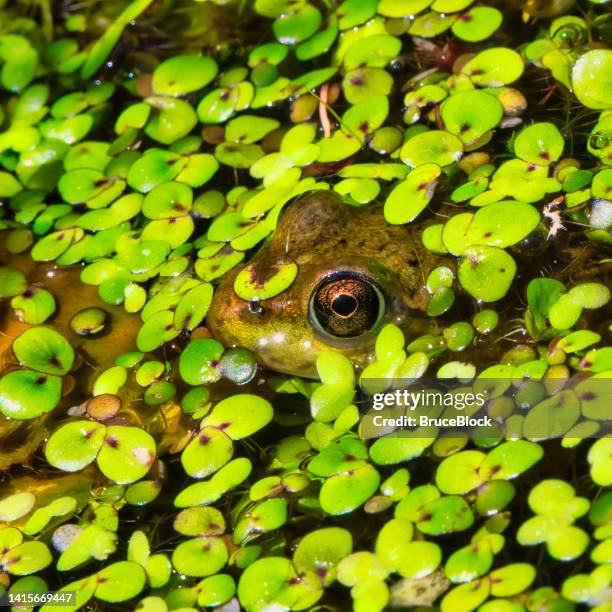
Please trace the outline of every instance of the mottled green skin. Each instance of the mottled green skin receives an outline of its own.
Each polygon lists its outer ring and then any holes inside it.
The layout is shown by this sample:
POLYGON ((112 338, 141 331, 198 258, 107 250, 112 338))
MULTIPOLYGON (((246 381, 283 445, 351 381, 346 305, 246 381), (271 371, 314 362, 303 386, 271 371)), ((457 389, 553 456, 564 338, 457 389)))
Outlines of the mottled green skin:
POLYGON ((428 297, 425 280, 432 268, 442 263, 441 258, 428 252, 420 242, 421 229, 412 224, 405 226, 393 226, 385 222, 380 205, 357 207, 347 205, 335 192, 318 191, 305 194, 290 204, 283 212, 273 238, 250 260, 265 274, 266 270, 288 255, 299 267, 297 278, 287 290, 275 297, 258 303, 261 308, 259 313, 235 294, 233 287, 235 276, 242 268, 234 269, 217 288, 207 319, 207 325, 214 336, 228 346, 241 345, 253 351, 262 365, 276 371, 310 377, 316 376, 315 359, 320 350, 332 348, 347 355, 357 363, 364 364, 371 358, 376 333, 385 322, 394 322, 400 325, 410 337, 423 332, 428 325, 424 311, 428 297), (379 325, 368 333, 354 338, 334 339, 312 328, 308 315, 311 293, 322 279, 337 271, 356 271, 373 280, 385 295, 386 313, 379 325))

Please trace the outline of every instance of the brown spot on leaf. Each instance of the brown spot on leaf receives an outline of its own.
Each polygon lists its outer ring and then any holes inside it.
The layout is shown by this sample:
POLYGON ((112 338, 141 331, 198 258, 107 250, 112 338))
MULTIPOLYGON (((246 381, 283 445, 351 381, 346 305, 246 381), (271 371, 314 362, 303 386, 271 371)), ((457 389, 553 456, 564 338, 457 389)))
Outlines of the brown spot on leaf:
POLYGON ((119 446, 118 440, 115 438, 111 436, 105 438, 105 443, 109 446, 114 449, 117 449, 119 446))

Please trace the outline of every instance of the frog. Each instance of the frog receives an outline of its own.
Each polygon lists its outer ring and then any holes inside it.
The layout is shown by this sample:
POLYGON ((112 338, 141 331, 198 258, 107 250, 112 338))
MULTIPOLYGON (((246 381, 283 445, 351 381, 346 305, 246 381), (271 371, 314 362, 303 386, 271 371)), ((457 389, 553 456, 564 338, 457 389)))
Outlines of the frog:
POLYGON ((263 367, 277 372, 316 379, 316 358, 322 351, 331 349, 348 357, 358 367, 364 367, 373 360, 377 333, 386 323, 394 323, 412 336, 425 333, 431 324, 425 312, 430 295, 425 282, 433 268, 443 263, 453 269, 454 261, 426 250, 421 241, 422 224, 392 225, 385 220, 382 203, 353 206, 332 190, 317 190, 300 195, 283 208, 273 235, 247 264, 264 278, 280 262, 293 261, 297 266, 297 274, 290 286, 276 296, 256 301, 241 299, 234 290, 235 279, 246 264, 236 267, 222 279, 216 290, 207 318, 207 327, 211 334, 225 346, 241 346, 251 350, 263 367))

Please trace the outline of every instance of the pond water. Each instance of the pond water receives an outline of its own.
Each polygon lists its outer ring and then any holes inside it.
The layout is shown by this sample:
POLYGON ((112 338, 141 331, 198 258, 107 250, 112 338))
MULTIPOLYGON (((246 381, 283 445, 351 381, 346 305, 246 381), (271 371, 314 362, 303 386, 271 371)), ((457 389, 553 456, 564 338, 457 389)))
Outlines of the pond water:
POLYGON ((83 0, 0 1, 0 598, 14 609, 193 610, 336 610, 435 609, 470 612, 607 610, 612 592, 612 508, 610 234, 612 223, 612 22, 606 1, 325 0, 83 0), (372 427, 376 416, 487 417, 496 428, 372 427), (445 398, 417 408, 401 403, 403 389, 445 398), (477 405, 461 404, 469 394, 483 400, 477 405))

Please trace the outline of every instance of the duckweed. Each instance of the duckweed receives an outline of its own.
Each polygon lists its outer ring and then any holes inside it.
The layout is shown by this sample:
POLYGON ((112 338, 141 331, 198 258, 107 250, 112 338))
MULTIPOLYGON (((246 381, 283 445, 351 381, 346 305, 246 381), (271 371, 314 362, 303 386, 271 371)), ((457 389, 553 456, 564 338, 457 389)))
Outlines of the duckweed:
POLYGON ((99 333, 103 330, 107 316, 105 311, 99 308, 87 308, 78 312, 70 321, 70 327, 73 332, 79 335, 84 336, 93 335, 99 333))
MULTIPOLYGON (((4 307, 0 377, 0 593, 75 592, 75 609, 198 610, 374 610, 436 606, 443 612, 605 609, 611 581, 609 380, 612 364, 609 285, 612 163, 609 18, 601 1, 474 3, 469 0, 390 0, 209 2, 121 2, 7 3, 0 11, 0 298, 4 307), (436 387, 488 396, 482 411, 504 430, 444 431, 432 425, 370 435, 366 416, 377 395, 398 391, 403 379, 425 390, 436 387), (319 265, 331 250, 338 279, 358 260, 352 284, 371 273, 368 240, 375 237, 377 252, 372 290, 380 304, 371 329, 347 343, 304 333, 312 321, 294 313, 310 309, 310 295, 292 299, 306 282, 320 283, 319 265), (221 310, 239 322, 262 321, 249 348, 213 337, 220 291, 232 289, 221 310), (304 192, 328 193, 319 212, 310 209, 284 230, 304 192), (288 346, 294 336, 301 343, 272 370, 264 358, 271 345, 288 346), (386 262, 409 243, 411 256, 387 269, 386 262), (345 245, 360 240, 359 257, 345 256, 345 245), (327 222, 336 201, 342 223, 327 222)), ((435 417, 456 416, 451 406, 438 405, 435 417)), ((382 417, 398 408, 383 402, 382 417)))

